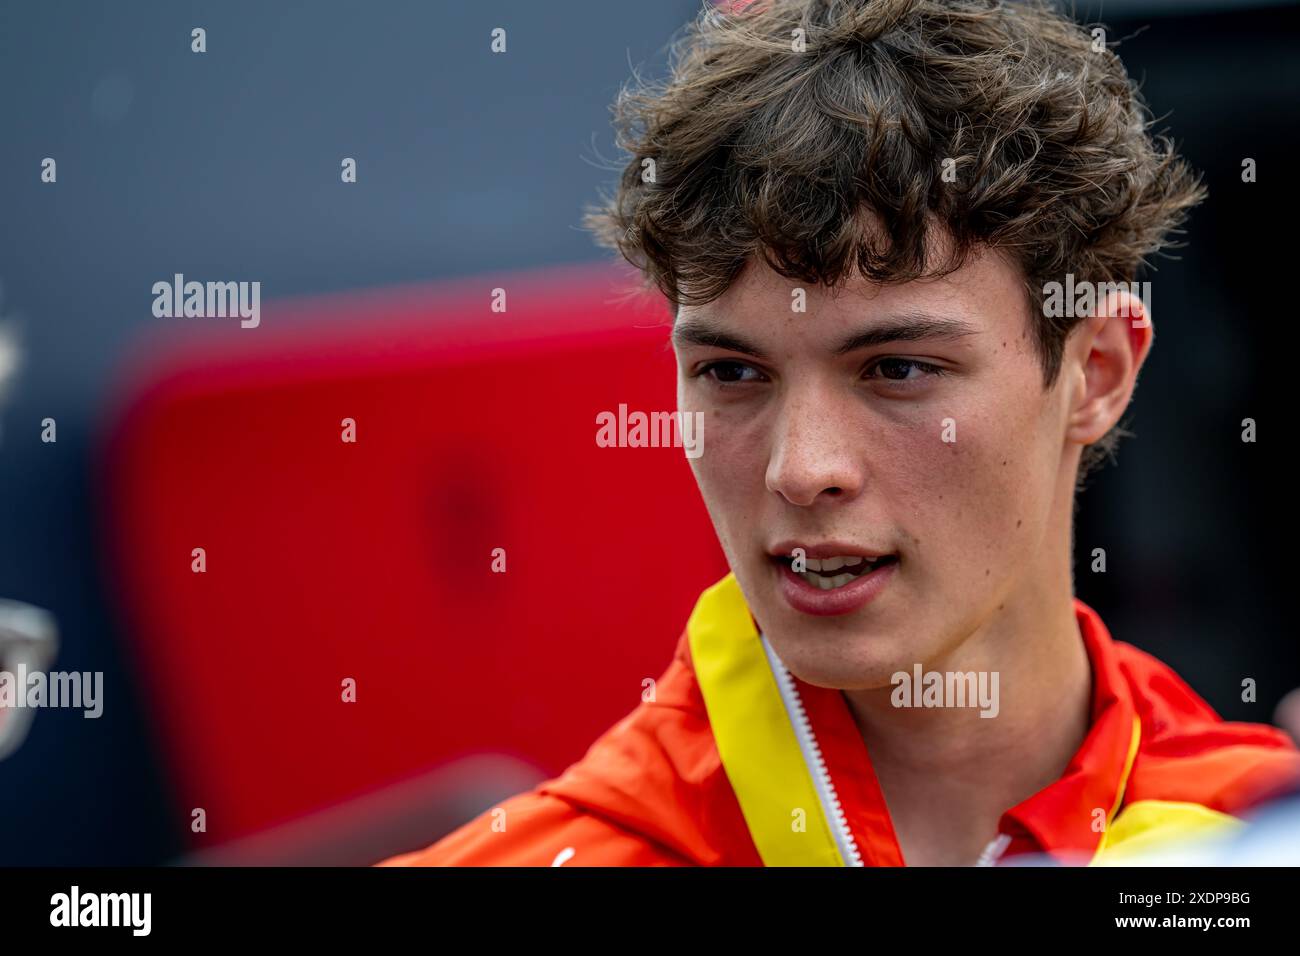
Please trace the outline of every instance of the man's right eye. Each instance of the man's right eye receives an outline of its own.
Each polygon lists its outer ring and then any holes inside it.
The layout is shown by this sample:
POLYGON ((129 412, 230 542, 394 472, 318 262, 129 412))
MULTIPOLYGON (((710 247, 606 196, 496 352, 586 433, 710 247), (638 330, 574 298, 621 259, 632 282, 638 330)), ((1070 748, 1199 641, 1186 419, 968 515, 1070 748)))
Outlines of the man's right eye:
POLYGON ((761 372, 751 366, 735 361, 717 361, 706 364, 698 371, 697 375, 706 375, 720 384, 740 384, 745 382, 760 381, 764 378, 761 372))

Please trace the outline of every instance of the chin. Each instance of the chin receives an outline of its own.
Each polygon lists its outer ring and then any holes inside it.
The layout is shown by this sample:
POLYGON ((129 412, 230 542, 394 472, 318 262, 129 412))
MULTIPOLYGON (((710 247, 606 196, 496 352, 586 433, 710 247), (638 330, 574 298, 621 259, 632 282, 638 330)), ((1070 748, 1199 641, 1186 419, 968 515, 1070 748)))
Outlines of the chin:
POLYGON ((764 632, 777 655, 794 676, 813 686, 843 690, 866 690, 890 688, 894 674, 901 670, 910 672, 914 660, 913 656, 890 646, 893 642, 880 635, 846 636, 811 638, 807 635, 786 639, 781 633, 764 632))

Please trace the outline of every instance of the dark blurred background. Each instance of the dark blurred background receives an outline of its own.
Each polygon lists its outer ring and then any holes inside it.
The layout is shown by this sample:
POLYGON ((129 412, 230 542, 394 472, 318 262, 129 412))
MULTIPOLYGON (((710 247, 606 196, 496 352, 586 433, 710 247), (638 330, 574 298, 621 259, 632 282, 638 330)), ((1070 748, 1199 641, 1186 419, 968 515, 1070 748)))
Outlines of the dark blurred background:
MULTIPOLYGON (((95 722, 74 711, 41 711, 22 750, 0 765, 0 864, 151 864, 176 859, 186 848, 101 556, 95 448, 121 364, 155 334, 143 289, 163 276, 261 277, 264 300, 603 259, 579 224, 582 205, 613 180, 608 105, 633 68, 658 76, 669 37, 697 10, 696 2, 490 2, 134 2, 108 5, 62 0, 0 0, 0 313, 18 325, 25 359, 10 401, 0 412, 0 595, 51 609, 61 624, 60 670, 103 670, 110 708, 95 722), (339 156, 358 156, 362 179, 354 189, 337 188, 339 156), (510 55, 493 58, 487 40, 495 26, 508 27, 510 55), (39 162, 58 158, 58 188, 39 183, 39 162), (207 29, 208 54, 192 55, 188 35, 196 24, 207 29), (38 422, 57 418, 58 444, 41 444, 38 422)), ((1130 439, 1081 499, 1076 538, 1078 594, 1099 610, 1115 635, 1165 659, 1226 718, 1268 721, 1279 698, 1300 681, 1295 627, 1287 619, 1286 534, 1293 503, 1287 388, 1295 338, 1291 259, 1300 89, 1300 9, 1293 4, 1113 1, 1075 6, 1079 20, 1102 20, 1153 107, 1208 184, 1209 200, 1191 216, 1186 247, 1151 274, 1157 343, 1136 395, 1130 439), (1107 574, 1088 572, 1095 547, 1106 548, 1107 574), (1241 420, 1258 421, 1259 442, 1242 444, 1241 420), (1241 681, 1258 680, 1258 702, 1242 702, 1241 681), (1258 182, 1240 180, 1246 156, 1258 162, 1258 182)))

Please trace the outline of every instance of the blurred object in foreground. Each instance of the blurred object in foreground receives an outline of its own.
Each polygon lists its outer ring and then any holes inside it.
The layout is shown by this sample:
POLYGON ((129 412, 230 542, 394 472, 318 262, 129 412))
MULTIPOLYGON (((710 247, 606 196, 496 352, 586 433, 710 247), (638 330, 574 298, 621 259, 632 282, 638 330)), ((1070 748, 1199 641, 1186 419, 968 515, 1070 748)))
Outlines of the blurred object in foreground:
POLYGON ((47 671, 56 657, 58 644, 57 626, 53 614, 31 605, 9 600, 0 600, 0 683, 8 686, 0 686, 0 759, 4 759, 18 748, 26 738, 34 714, 33 709, 18 699, 18 695, 27 696, 27 675, 47 671), (7 705, 10 692, 15 695, 12 707, 7 705))
POLYGON ((1289 733, 1293 740, 1300 746, 1300 688, 1296 688, 1287 693, 1279 702, 1274 712, 1274 723, 1289 733))
POLYGON ((197 866, 365 866, 433 839, 432 834, 444 834, 503 799, 536 786, 543 776, 527 764, 497 755, 483 754, 452 762, 426 774, 253 835, 189 855, 176 863, 197 866))
POLYGON ((429 843, 506 794, 564 769, 603 729, 634 708, 667 663, 699 588, 726 572, 723 559, 681 447, 599 447, 596 424, 604 410, 675 410, 675 367, 663 303, 623 296, 630 282, 623 269, 583 267, 264 306, 260 328, 186 326, 181 339, 135 369, 106 454, 108 538, 127 630, 178 800, 177 827, 199 851, 288 827, 247 853, 273 859, 310 857, 301 834, 351 848, 375 813, 349 814, 347 802, 371 797, 399 816, 380 792, 486 754, 511 763, 509 772, 443 778, 406 831, 407 847, 376 844, 370 858, 429 843))

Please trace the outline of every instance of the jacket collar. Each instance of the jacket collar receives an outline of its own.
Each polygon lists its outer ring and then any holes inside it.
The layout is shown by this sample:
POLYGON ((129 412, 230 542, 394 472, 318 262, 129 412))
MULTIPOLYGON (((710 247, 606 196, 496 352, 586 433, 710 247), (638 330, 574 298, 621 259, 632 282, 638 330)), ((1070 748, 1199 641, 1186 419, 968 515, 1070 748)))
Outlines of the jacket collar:
MULTIPOLYGON (((703 595, 688 627, 693 662, 723 765, 737 795, 759 853, 767 863, 835 863, 843 860, 843 834, 837 834, 836 819, 846 825, 862 865, 900 865, 904 862, 882 792, 865 745, 841 691, 810 685, 787 673, 760 635, 733 575, 729 575, 703 595), (806 838, 789 837, 790 809, 818 805, 822 806, 806 838), (833 795, 828 801, 819 778, 819 762, 829 774, 833 795), (812 748, 798 726, 803 720, 811 730, 812 748), (823 830, 837 838, 811 837, 823 830)), ((1071 862, 1096 854, 1106 827, 1118 811, 1136 753, 1141 730, 1131 690, 1121 670, 1114 643, 1097 613, 1076 598, 1073 609, 1092 669, 1090 728, 1059 779, 1005 812, 999 822, 1004 856, 1027 852, 1048 852, 1071 862)))

